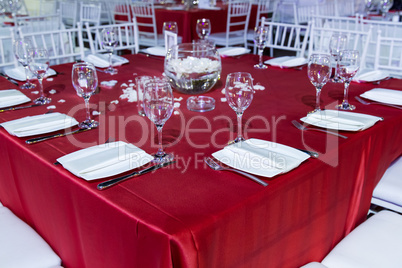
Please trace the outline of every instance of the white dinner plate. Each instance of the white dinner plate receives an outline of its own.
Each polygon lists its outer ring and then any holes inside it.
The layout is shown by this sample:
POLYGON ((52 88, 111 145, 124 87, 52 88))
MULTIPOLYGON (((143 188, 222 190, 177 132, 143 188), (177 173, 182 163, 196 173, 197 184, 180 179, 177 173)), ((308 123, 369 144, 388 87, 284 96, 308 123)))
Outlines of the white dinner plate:
MULTIPOLYGON (((20 66, 19 67, 13 68, 9 68, 4 70, 5 74, 9 77, 16 80, 21 81, 26 81, 26 75, 24 67, 20 66)), ((45 76, 46 77, 52 76, 57 74, 56 71, 50 68, 49 68, 45 76)), ((33 78, 31 79, 36 79, 31 72, 28 76, 33 78)))
POLYGON ((398 90, 389 89, 381 88, 374 88, 368 91, 367 91, 360 95, 361 97, 375 101, 389 104, 398 105, 402 105, 402 91, 398 90))
POLYGON ((250 51, 250 49, 248 49, 241 47, 223 47, 225 48, 221 48, 217 49, 217 50, 221 56, 237 56, 249 53, 250 51))
POLYGON ((14 89, 9 89, 5 90, 0 90, 0 108, 11 107, 9 106, 14 106, 31 101, 32 100, 18 90, 14 89))
MULTIPOLYGON (((109 67, 109 54, 90 54, 84 58, 84 61, 89 62, 95 65, 95 67, 101 68, 105 68, 109 67)), ((115 66, 120 66, 129 62, 126 58, 118 56, 119 55, 112 55, 112 66, 117 67, 115 66)))
POLYGON ((364 130, 372 126, 377 122, 383 120, 382 118, 370 115, 352 112, 341 111, 335 110, 322 110, 322 111, 310 114, 300 119, 302 122, 319 127, 327 129, 339 130, 344 131, 359 131, 364 130))
POLYGON ((149 47, 145 49, 142 50, 143 53, 152 55, 157 56, 161 56, 165 57, 166 55, 166 51, 165 47, 157 46, 153 47, 149 47))
POLYGON ((284 68, 291 68, 296 67, 307 64, 308 62, 309 61, 305 58, 301 57, 288 56, 285 56, 281 57, 273 58, 264 62, 266 64, 270 64, 268 65, 284 68))
POLYGON ((355 76, 353 79, 353 81, 362 82, 374 82, 383 80, 389 77, 390 74, 388 72, 380 70, 376 70, 364 69, 366 70, 359 71, 355 76))
POLYGON ((227 146, 223 149, 212 154, 216 159, 225 164, 234 168, 256 175, 270 178, 279 174, 285 173, 295 168, 310 157, 309 155, 294 148, 281 144, 258 139, 250 139, 243 142, 234 144, 227 146))

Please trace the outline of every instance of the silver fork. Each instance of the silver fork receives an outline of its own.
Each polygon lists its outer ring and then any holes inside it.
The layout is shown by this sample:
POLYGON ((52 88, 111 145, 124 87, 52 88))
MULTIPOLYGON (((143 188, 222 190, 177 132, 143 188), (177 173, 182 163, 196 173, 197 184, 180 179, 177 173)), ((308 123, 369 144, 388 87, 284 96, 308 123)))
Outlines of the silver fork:
POLYGON ((312 128, 306 127, 298 122, 299 121, 293 120, 292 121, 293 125, 297 128, 303 131, 311 130, 325 133, 337 136, 342 138, 346 139, 349 137, 339 134, 339 133, 327 130, 320 129, 316 128, 312 128))
POLYGON ((356 100, 357 100, 361 103, 365 105, 369 105, 374 104, 380 105, 387 106, 399 109, 402 109, 402 107, 400 106, 384 103, 378 102, 369 102, 365 100, 364 100, 358 96, 355 96, 356 100))
POLYGON ((256 177, 255 176, 237 169, 224 167, 219 164, 216 162, 210 157, 206 157, 204 160, 207 165, 214 170, 221 171, 226 171, 224 170, 236 172, 243 175, 256 182, 264 186, 264 187, 268 185, 269 184, 265 182, 256 177))

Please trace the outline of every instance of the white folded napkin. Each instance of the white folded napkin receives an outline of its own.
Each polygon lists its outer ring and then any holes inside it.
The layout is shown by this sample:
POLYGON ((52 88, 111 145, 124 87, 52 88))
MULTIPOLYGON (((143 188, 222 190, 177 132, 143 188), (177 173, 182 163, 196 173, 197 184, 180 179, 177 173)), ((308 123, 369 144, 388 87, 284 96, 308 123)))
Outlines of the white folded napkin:
POLYGON ((164 56, 162 57, 166 56, 166 51, 165 47, 157 46, 153 47, 149 47, 143 50, 143 52, 151 55, 158 56, 164 56))
POLYGON ((324 128, 339 130, 350 131, 357 131, 364 130, 372 126, 383 118, 359 113, 348 112, 335 110, 324 110, 310 114, 306 115, 308 116, 299 119, 305 123, 324 128))
MULTIPOLYGON (((101 68, 105 68, 109 67, 109 54, 90 54, 84 58, 84 60, 93 64, 97 67, 101 68)), ((125 64, 129 62, 127 59, 116 55, 112 55, 112 66, 119 66, 125 64)))
POLYGON ((216 159, 225 164, 234 168, 241 170, 257 175, 267 177, 272 177, 289 171, 297 167, 304 161, 310 157, 308 154, 288 146, 258 139, 250 139, 243 142, 230 145, 219 151, 212 154, 216 159))
POLYGON ((390 104, 398 105, 402 105, 402 91, 389 89, 381 88, 374 88, 360 95, 360 96, 374 101, 390 104))
POLYGON ((21 92, 15 89, 8 89, 6 90, 1 90, 0 93, 0 108, 8 107, 17 105, 31 101, 31 99, 29 98, 21 92))
POLYGON ((223 47, 225 48, 221 48, 217 49, 220 55, 229 56, 236 56, 249 53, 250 51, 250 49, 248 49, 241 47, 223 47))
POLYGON ((379 81, 389 77, 390 74, 387 72, 380 70, 371 70, 367 69, 358 72, 353 79, 355 81, 370 82, 379 81))
POLYGON ((288 68, 300 66, 308 63, 308 60, 305 58, 301 57, 287 56, 282 56, 284 57, 279 57, 275 58, 265 61, 265 63, 271 65, 271 66, 284 67, 288 68))
MULTIPOLYGON (((8 68, 4 70, 5 74, 9 77, 16 80, 21 81, 26 81, 26 77, 25 68, 21 66, 14 68, 8 68)), ((46 77, 56 75, 56 73, 53 69, 49 68, 45 76, 46 77)), ((30 79, 36 79, 33 74, 29 71, 28 75, 30 79)))
POLYGON ((93 180, 106 177, 113 176, 144 165, 150 162, 154 158, 141 149, 133 145, 121 141, 117 141, 91 147, 74 152, 57 159, 57 161, 73 174, 86 180, 93 180))
POLYGON ((43 115, 29 116, 25 117, 0 124, 2 126, 12 135, 19 137, 23 137, 30 136, 47 133, 71 127, 79 123, 73 118, 67 115, 55 112, 56 113, 42 114, 43 115))

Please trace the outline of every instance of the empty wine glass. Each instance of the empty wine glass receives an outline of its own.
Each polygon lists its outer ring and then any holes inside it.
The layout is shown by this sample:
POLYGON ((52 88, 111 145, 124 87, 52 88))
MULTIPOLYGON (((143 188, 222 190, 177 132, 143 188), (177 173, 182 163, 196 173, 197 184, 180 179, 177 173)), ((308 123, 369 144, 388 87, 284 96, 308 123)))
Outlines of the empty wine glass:
POLYGON ((359 55, 359 51, 355 50, 345 50, 340 52, 339 69, 339 74, 342 79, 344 83, 344 95, 343 102, 336 108, 343 110, 354 110, 355 106, 348 103, 348 92, 350 83, 352 79, 359 69, 360 59, 359 55))
POLYGON ((158 150, 154 157, 155 157, 154 162, 161 163, 172 160, 173 156, 164 152, 163 148, 162 139, 162 130, 165 123, 170 117, 172 113, 174 105, 173 93, 169 83, 163 79, 156 78, 145 84, 145 88, 143 100, 144 105, 144 109, 147 116, 156 126, 158 133, 158 150))
POLYGON ((39 98, 35 99, 34 102, 36 104, 46 104, 51 102, 51 99, 44 96, 43 83, 43 78, 44 78, 49 67, 49 59, 48 52, 46 49, 42 48, 31 48, 33 49, 28 49, 29 57, 28 62, 29 70, 35 75, 39 82, 40 86, 40 94, 39 98))
POLYGON ((393 5, 393 0, 381 0, 379 6, 380 4, 381 14, 382 12, 382 16, 384 19, 387 15, 389 11, 393 5))
POLYGON ((251 74, 243 72, 237 72, 235 73, 231 73, 227 76, 225 88, 225 93, 229 106, 236 112, 238 129, 237 134, 237 138, 233 141, 235 142, 245 141, 242 135, 242 118, 244 111, 248 108, 252 101, 254 92, 252 79, 251 74))
POLYGON ((108 73, 113 75, 118 73, 117 69, 113 68, 112 65, 112 60, 113 52, 116 47, 118 43, 118 31, 117 27, 110 27, 103 29, 101 33, 102 39, 102 46, 108 51, 109 55, 109 67, 104 72, 108 73))
POLYGON ((330 78, 331 72, 331 60, 330 55, 326 54, 312 54, 309 59, 308 66, 308 76, 311 83, 315 86, 316 90, 316 104, 315 109, 309 113, 313 113, 321 110, 320 107, 320 96, 322 87, 327 83, 330 78))
POLYGON ((95 91, 98 84, 98 80, 96 70, 94 65, 90 63, 86 62, 81 62, 73 65, 72 72, 72 83, 76 91, 77 95, 84 98, 86 111, 86 119, 77 126, 84 129, 97 127, 100 124, 92 119, 91 120, 89 105, 89 100, 92 95, 95 91))
POLYGON ((173 33, 178 34, 178 27, 176 22, 174 21, 168 21, 163 23, 163 32, 168 31, 173 33))
POLYGON ((347 41, 347 37, 344 33, 337 33, 333 33, 330 39, 329 45, 329 49, 330 53, 335 60, 336 64, 335 73, 332 82, 339 83, 343 82, 342 81, 339 76, 338 71, 338 66, 340 50, 341 51, 346 49, 347 41))
POLYGON ((31 89, 36 87, 36 85, 30 82, 28 73, 29 71, 28 62, 29 64, 29 55, 28 50, 32 48, 33 47, 30 39, 25 38, 23 39, 16 39, 13 43, 13 48, 14 54, 18 62, 23 66, 25 71, 26 83, 19 88, 24 89, 31 89))
POLYGON ((258 26, 259 27, 255 27, 254 35, 254 39, 255 43, 258 48, 259 62, 258 64, 254 65, 254 68, 259 69, 265 69, 268 67, 267 66, 263 64, 263 60, 262 59, 263 53, 266 43, 268 39, 268 27, 258 26))
POLYGON ((204 40, 207 39, 211 31, 211 23, 209 19, 203 18, 197 20, 196 29, 197 35, 198 35, 200 39, 204 40))

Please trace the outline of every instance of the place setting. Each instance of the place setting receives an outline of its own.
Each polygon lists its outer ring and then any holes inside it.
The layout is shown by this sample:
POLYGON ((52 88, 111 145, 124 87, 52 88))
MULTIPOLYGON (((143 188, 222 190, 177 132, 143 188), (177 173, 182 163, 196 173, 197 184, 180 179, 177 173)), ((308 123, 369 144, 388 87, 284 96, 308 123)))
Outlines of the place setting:
POLYGON ((253 79, 249 73, 238 72, 229 74, 226 79, 225 92, 229 106, 236 112, 237 118, 237 137, 221 150, 212 153, 212 157, 207 157, 204 159, 208 166, 215 170, 228 170, 237 172, 264 186, 269 184, 253 175, 270 178, 290 171, 297 167, 306 160, 311 157, 318 158, 318 153, 298 149, 285 145, 273 142, 253 138, 245 140, 242 134, 242 116, 244 112, 250 105, 253 99, 254 92, 253 87, 253 79))

